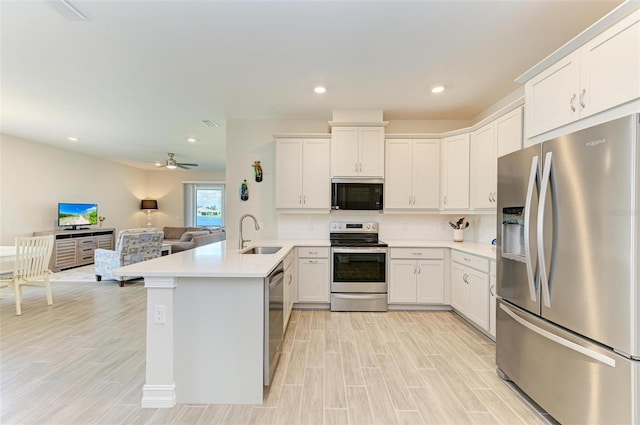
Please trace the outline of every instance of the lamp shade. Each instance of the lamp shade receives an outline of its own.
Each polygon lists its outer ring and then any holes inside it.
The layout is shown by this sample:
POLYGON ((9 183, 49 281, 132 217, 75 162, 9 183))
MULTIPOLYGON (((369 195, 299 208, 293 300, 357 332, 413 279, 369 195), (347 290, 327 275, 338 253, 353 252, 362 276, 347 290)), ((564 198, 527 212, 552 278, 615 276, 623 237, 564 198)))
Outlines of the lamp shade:
POLYGON ((146 200, 141 200, 141 205, 140 209, 143 210, 156 210, 158 209, 158 205, 157 200, 145 199, 146 200))

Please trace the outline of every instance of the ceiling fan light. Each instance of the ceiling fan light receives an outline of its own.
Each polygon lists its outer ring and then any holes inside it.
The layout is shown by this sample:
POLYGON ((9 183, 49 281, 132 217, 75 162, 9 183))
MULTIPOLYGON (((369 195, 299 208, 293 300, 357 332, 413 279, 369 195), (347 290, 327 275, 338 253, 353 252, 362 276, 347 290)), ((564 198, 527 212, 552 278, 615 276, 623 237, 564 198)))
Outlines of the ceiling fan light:
POLYGON ((171 164, 167 164, 166 167, 168 169, 176 169, 177 167, 177 165, 171 164))

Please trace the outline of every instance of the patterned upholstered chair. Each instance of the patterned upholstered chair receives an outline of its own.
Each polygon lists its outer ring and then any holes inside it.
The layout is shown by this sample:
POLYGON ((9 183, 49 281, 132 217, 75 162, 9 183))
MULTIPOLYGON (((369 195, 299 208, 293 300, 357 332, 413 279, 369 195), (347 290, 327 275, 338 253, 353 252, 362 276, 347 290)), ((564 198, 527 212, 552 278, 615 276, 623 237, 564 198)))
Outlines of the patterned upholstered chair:
POLYGON ((124 281, 139 277, 137 276, 116 276, 111 272, 116 268, 152 259, 156 258, 160 256, 164 236, 163 232, 155 228, 133 229, 121 230, 118 235, 116 243, 115 250, 96 249, 94 254, 95 270, 96 280, 101 282, 102 278, 114 280, 119 280, 120 287, 124 287, 124 281))

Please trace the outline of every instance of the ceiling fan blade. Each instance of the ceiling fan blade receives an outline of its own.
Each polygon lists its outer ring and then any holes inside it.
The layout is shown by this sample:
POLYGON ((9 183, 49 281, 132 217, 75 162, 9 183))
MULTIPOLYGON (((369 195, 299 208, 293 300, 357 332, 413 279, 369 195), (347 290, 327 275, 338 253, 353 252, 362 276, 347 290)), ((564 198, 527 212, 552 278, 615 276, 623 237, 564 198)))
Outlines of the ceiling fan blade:
POLYGON ((183 165, 186 165, 184 164, 178 163, 177 166, 179 168, 187 170, 190 170, 190 168, 183 165))
POLYGON ((197 167, 198 165, 199 164, 189 163, 178 163, 178 165, 189 166, 193 167, 197 167))

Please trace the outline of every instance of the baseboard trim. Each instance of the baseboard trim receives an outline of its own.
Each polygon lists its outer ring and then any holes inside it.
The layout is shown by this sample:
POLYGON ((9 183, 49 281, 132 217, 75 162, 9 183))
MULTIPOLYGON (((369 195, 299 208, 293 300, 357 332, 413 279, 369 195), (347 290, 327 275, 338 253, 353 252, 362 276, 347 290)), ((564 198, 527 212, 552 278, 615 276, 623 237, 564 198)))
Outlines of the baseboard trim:
POLYGON ((143 395, 141 403, 141 408, 173 408, 176 404, 175 383, 170 385, 143 385, 143 395))

